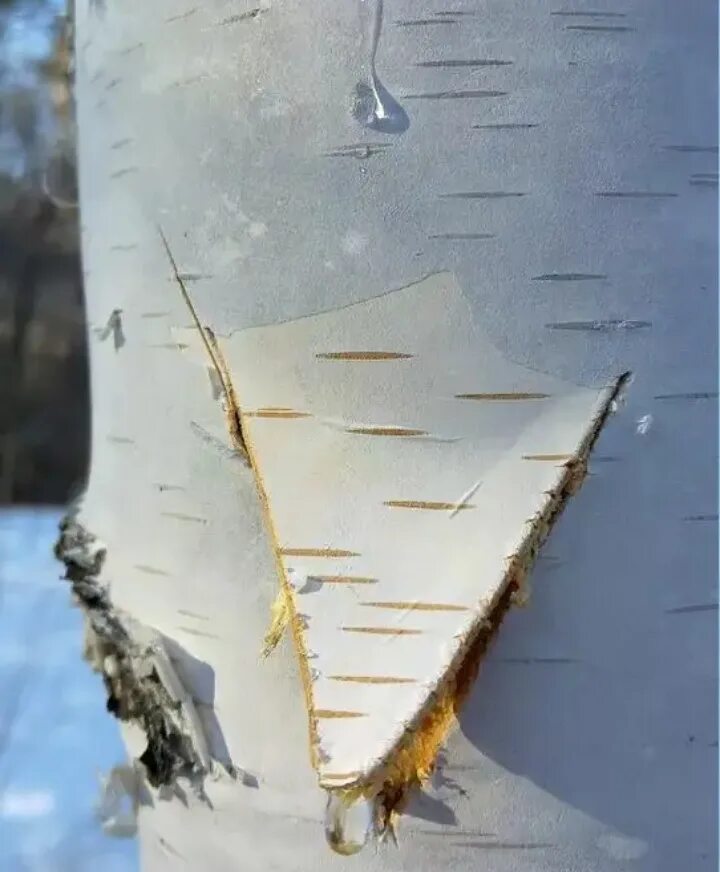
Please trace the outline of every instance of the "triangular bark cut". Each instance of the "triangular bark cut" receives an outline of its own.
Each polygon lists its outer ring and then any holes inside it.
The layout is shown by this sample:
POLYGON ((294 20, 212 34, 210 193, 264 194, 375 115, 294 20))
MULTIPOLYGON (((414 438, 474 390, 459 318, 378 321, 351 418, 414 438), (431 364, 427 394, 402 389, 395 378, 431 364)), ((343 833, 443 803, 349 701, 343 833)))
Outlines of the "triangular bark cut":
POLYGON ((491 344, 474 322, 469 306, 452 274, 443 273, 363 303, 282 324, 243 330, 219 340, 240 402, 243 432, 266 509, 282 582, 289 597, 292 627, 308 706, 313 761, 323 787, 381 795, 387 811, 401 804, 408 788, 428 775, 492 633, 510 604, 524 594, 522 583, 554 519, 583 478, 587 457, 623 380, 600 389, 588 389, 511 363, 491 344))

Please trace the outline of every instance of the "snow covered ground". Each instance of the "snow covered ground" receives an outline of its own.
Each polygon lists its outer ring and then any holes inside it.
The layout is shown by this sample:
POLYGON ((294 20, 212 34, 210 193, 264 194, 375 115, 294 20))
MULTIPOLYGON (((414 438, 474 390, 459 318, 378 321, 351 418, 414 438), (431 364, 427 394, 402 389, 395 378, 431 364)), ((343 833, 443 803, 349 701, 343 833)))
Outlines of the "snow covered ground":
POLYGON ((82 614, 72 604, 69 587, 59 577, 63 568, 53 558, 52 548, 56 538, 60 509, 34 510, 8 509, 0 511, 0 867, 6 872, 26 870, 73 872, 101 869, 111 872, 129 872, 138 866, 134 840, 118 841, 105 836, 93 809, 100 793, 100 776, 126 758, 117 724, 104 710, 104 692, 101 681, 82 660, 82 614))

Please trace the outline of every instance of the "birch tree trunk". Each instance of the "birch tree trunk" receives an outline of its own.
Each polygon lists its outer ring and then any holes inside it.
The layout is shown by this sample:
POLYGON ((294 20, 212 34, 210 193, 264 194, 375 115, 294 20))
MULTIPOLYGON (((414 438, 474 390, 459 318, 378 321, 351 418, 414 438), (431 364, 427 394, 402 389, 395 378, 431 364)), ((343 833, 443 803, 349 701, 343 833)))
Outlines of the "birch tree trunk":
MULTIPOLYGON (((642 870, 713 869, 717 862, 716 476, 717 412, 717 9, 702 0, 629 0, 610 9, 509 0, 443 6, 401 0, 214 2, 77 2, 76 60, 82 241, 91 351, 93 462, 83 503, 64 529, 60 549, 88 615, 88 657, 105 676, 111 710, 124 719, 135 770, 141 850, 145 869, 272 870, 355 869, 642 870), (582 399, 629 374, 594 447, 584 488, 569 503, 534 566, 528 607, 510 610, 429 776, 404 798, 395 835, 347 860, 330 851, 323 836, 327 778, 313 769, 303 684, 314 679, 312 653, 284 640, 269 658, 259 657, 273 608, 279 632, 284 608, 275 560, 334 543, 273 541, 257 479, 279 527, 326 517, 350 538, 370 517, 347 509, 350 493, 334 486, 335 469, 375 469, 371 454, 327 454, 327 477, 302 478, 336 420, 306 436, 265 438, 260 419, 309 415, 284 395, 333 396, 349 407, 381 409, 393 375, 363 404, 359 382, 312 375, 292 355, 313 338, 319 356, 359 354, 348 342, 365 316, 377 339, 374 352, 421 360, 423 385, 445 386, 447 373, 477 392, 486 368, 512 392, 525 399, 566 392, 556 420, 594 422, 582 399), (405 326, 420 345, 411 349, 382 344, 405 326)), ((451 499, 486 507, 416 538, 425 555, 464 529, 437 580, 436 601, 452 604, 456 563, 490 525, 494 542, 517 533, 506 520, 524 485, 509 474, 490 511, 469 459, 451 499)), ((438 402, 432 428, 400 432, 394 421, 343 417, 344 431, 452 439, 450 405, 438 402)), ((480 450, 507 439, 497 395, 483 381, 480 450)), ((326 592, 320 613, 294 611, 296 643, 341 602, 326 592)), ((451 641, 422 627, 416 662, 451 641)), ((416 448, 409 445, 384 463, 389 478, 416 448)), ((521 452, 526 460, 556 457, 550 443, 521 452)), ((368 662, 390 650, 379 633, 367 650, 368 662)), ((367 829, 359 801, 344 828, 367 829)), ((392 687, 382 698, 388 712, 405 697, 392 687)), ((346 756, 370 739, 361 723, 346 756)), ((355 582, 358 600, 376 600, 355 582)), ((415 388, 396 397, 412 406, 415 388)), ((328 582, 311 567, 302 577, 328 582)))

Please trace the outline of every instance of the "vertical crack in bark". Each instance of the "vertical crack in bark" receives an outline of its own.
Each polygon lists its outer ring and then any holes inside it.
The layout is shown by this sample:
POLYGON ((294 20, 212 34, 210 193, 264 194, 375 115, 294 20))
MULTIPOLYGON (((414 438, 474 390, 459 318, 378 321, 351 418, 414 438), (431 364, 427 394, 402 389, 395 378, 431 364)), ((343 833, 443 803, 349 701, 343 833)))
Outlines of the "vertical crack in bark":
POLYGON ((250 460, 242 428, 240 408, 238 403, 228 367, 212 330, 208 326, 203 326, 178 268, 177 263, 162 228, 158 224, 158 231, 173 272, 174 278, 201 338, 213 368, 217 374, 222 390, 226 421, 232 445, 248 466, 250 466, 250 460))

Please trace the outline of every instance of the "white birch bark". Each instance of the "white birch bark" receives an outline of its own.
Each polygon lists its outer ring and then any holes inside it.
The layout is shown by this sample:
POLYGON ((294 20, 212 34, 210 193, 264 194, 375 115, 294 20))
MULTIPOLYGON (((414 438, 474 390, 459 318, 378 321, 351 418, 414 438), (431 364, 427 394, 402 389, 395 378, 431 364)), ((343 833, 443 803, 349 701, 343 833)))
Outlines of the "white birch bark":
MULTIPOLYGON (((260 4, 114 1, 77 8, 77 88, 83 253, 91 348, 93 447, 89 485, 65 548, 90 606, 90 657, 103 670, 117 708, 150 731, 149 778, 180 786, 151 791, 137 813, 145 869, 357 869, 663 870, 715 868, 716 859, 716 643, 717 227, 716 11, 710 3, 632 0, 608 9, 543 2, 432 3, 272 0, 260 4), (462 296, 466 326, 487 342, 490 372, 511 391, 527 390, 525 378, 593 395, 628 370, 633 376, 591 457, 589 477, 550 536, 532 575, 530 605, 508 614, 428 784, 415 795, 398 824, 398 844, 369 845, 351 861, 330 852, 322 835, 325 797, 312 766, 298 662, 289 640, 265 661, 259 657, 279 579, 252 469, 245 464, 210 350, 221 350, 242 412, 244 384, 253 408, 297 406, 257 394, 261 384, 282 394, 291 371, 296 396, 329 396, 340 388, 310 381, 287 343, 327 312, 327 352, 349 351, 346 307, 396 290, 411 297, 377 340, 426 311, 405 290, 441 277, 462 296)), ((430 356, 440 384, 451 369, 477 391, 484 347, 448 337, 449 370, 428 338, 413 354, 430 356)), ((290 521, 317 517, 322 487, 301 477, 281 498, 290 521)), ((499 497, 497 521, 480 488, 475 525, 512 537, 499 497)), ((302 465, 307 437, 270 443, 261 462, 271 471, 277 451, 295 451, 302 465)), ((466 535, 454 546, 468 563, 473 553, 471 512, 460 512, 466 535)), ((504 445, 511 438, 491 409, 484 434, 504 445)), ((142 754, 148 740, 134 725, 127 729, 131 754, 142 754)), ((524 484, 508 476, 507 504, 522 499, 524 484)), ((450 498, 459 501, 477 482, 469 473, 450 498)), ((567 428, 592 416, 558 409, 567 428)), ((454 564, 441 601, 454 602, 454 564)), ((329 488, 325 498, 342 510, 344 494, 329 488)), ((431 419, 445 434, 452 412, 431 419)), ((349 379, 349 406, 362 387, 349 379)), ((449 301, 448 324, 461 310, 449 301)), ((342 524, 365 524, 361 512, 342 524)))

